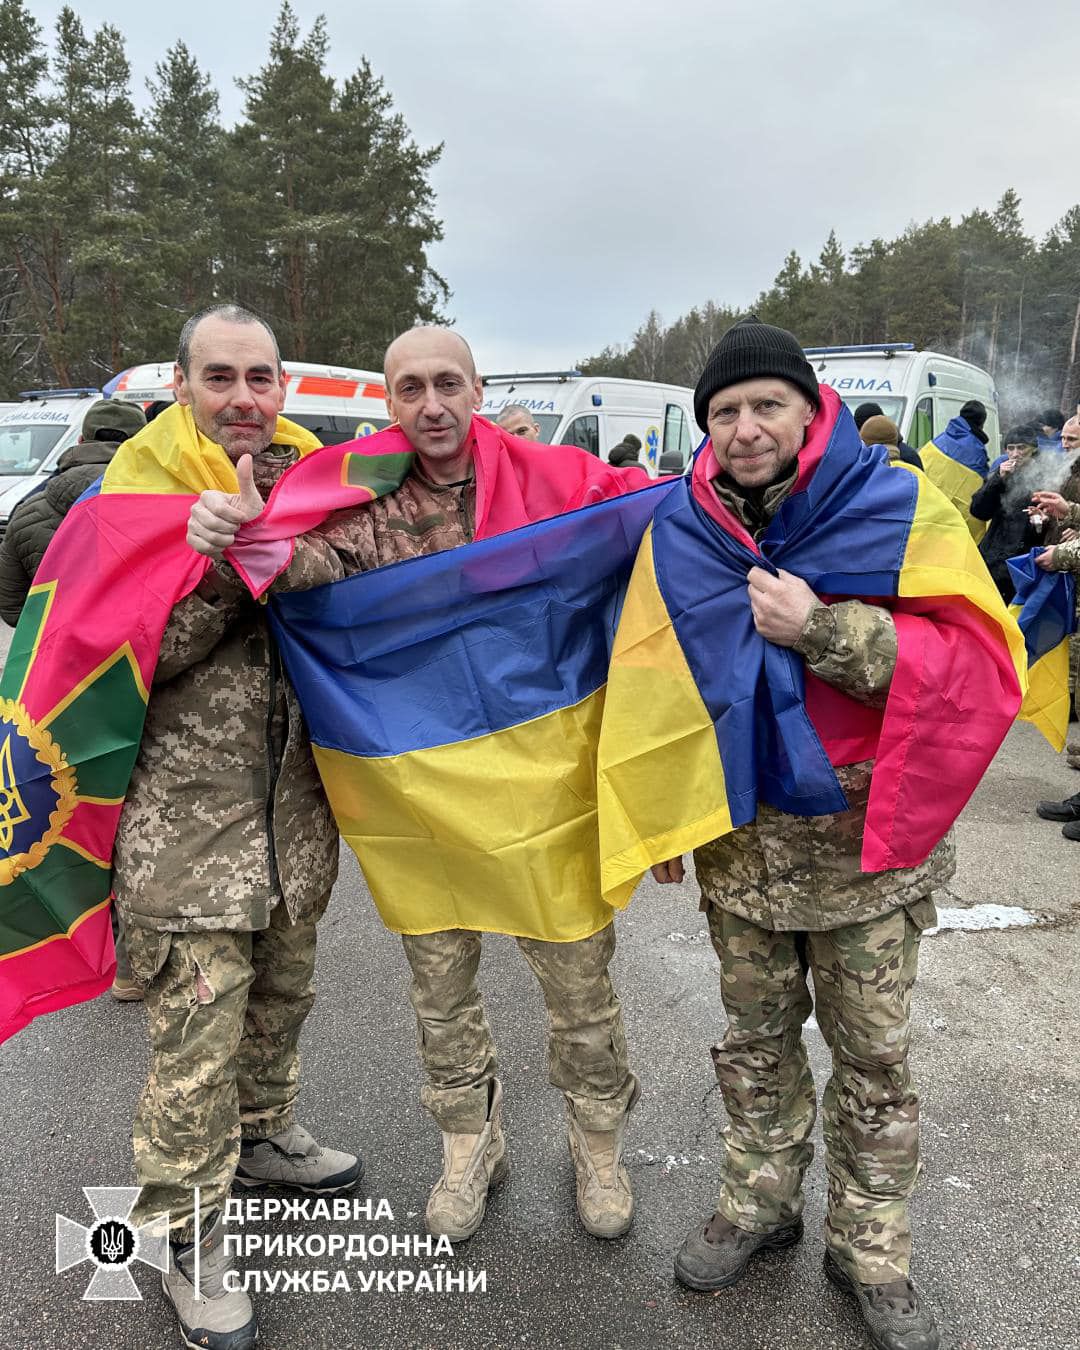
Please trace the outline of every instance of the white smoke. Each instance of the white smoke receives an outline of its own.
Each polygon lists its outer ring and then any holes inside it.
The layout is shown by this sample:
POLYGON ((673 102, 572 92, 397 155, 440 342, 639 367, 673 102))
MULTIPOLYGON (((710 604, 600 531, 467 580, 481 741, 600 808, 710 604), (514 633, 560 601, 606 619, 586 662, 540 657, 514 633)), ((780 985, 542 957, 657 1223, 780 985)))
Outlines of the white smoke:
POLYGON ((1080 458, 1080 451, 1069 454, 1046 449, 1032 455, 1015 470, 1005 478, 1004 507, 1009 511, 1028 505, 1032 494, 1038 491, 1060 492, 1075 465, 1080 458))

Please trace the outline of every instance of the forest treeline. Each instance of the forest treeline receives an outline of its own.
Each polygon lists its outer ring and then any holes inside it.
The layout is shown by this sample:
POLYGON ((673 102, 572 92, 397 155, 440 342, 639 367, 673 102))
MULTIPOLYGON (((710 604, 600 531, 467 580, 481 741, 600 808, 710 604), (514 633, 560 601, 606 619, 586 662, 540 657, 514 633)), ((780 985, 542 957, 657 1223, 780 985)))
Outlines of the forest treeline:
POLYGON ((900 341, 972 361, 993 373, 1004 403, 1018 415, 1041 405, 1073 411, 1080 396, 1080 206, 1071 206, 1041 241, 1025 232, 1019 196, 1010 188, 992 210, 977 208, 955 223, 947 218, 910 225, 893 240, 879 238, 847 249, 831 231, 816 261, 807 264, 792 250, 772 284, 746 311, 709 300, 667 325, 654 309, 627 343, 611 346, 579 363, 582 371, 694 385, 711 346, 747 311, 796 333, 805 346, 900 341))
POLYGON ((429 178, 442 146, 420 148, 366 59, 344 82, 327 74, 328 33, 322 17, 305 34, 288 2, 279 10, 263 66, 238 82, 244 94, 243 114, 232 128, 221 125, 218 92, 182 40, 174 43, 156 65, 145 113, 137 111, 123 35, 110 23, 89 34, 73 8, 59 14, 50 50, 22 0, 0 0, 0 397, 28 387, 95 385, 132 363, 172 357, 183 317, 220 298, 237 299, 264 314, 275 327, 283 351, 294 359, 378 368, 387 341, 412 323, 439 320, 448 287, 428 261, 428 247, 443 235, 429 178))

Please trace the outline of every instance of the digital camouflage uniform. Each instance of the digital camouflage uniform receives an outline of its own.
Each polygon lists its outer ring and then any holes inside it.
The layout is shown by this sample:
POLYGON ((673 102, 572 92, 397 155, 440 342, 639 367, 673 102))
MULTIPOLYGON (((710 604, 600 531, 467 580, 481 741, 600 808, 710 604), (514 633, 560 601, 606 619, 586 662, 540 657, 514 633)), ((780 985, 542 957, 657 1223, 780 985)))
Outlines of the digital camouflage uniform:
MULTIPOLYGON (((1063 544, 1057 542, 1061 532, 1066 529, 1080 530, 1080 457, 1060 493, 1073 504, 1069 515, 1059 523, 1052 541, 1056 545, 1055 560, 1055 570, 1073 572, 1080 580, 1080 539, 1063 544)), ((1073 707, 1080 715, 1080 632, 1069 639, 1069 682, 1073 697, 1073 707)), ((1066 746, 1067 761, 1070 767, 1080 770, 1080 734, 1074 731, 1066 746)), ((1078 586, 1077 605, 1080 614, 1080 586, 1078 586)))
MULTIPOLYGON (((614 926, 579 941, 556 943, 520 938, 517 943, 540 985, 548 1012, 550 1081, 563 1092, 583 1129, 611 1131, 625 1114, 636 1083, 629 1071, 620 1006, 607 972, 615 945, 614 926)), ((460 929, 401 937, 412 972, 410 995, 417 1016, 419 1048, 427 1079, 421 1099, 442 1131, 450 1133, 479 1133, 488 1115, 488 1085, 497 1071, 496 1051, 475 979, 482 945, 480 933, 460 929)), ((298 540, 291 566, 275 585, 276 589, 301 589, 394 562, 435 553, 469 542, 474 534, 475 482, 436 486, 415 470, 397 490, 360 509, 335 513, 314 533, 298 540)))
MULTIPOLYGON (((288 1129, 297 1092, 299 1031, 312 1002, 316 921, 325 909, 337 870, 339 839, 318 776, 296 699, 281 669, 262 611, 226 564, 219 564, 198 590, 175 606, 164 634, 140 747, 116 837, 114 885, 134 975, 146 987, 151 1063, 134 1128, 135 1165, 141 1192, 135 1222, 167 1210, 177 1239, 192 1237, 193 1186, 200 1185, 203 1214, 222 1205, 236 1166, 241 1138, 261 1139, 288 1129)), ((263 495, 297 454, 274 447, 255 458, 256 482, 263 495)))
MULTIPOLYGON (((823 1104, 829 1186, 826 1240, 835 1257, 863 1284, 880 1284, 907 1275, 911 1244, 906 1204, 918 1174, 918 1100, 908 1072, 909 1012, 921 931, 936 921, 931 891, 951 877, 955 865, 951 835, 917 868, 874 873, 861 872, 860 857, 872 762, 837 768, 850 809, 820 817, 795 817, 760 802, 755 822, 695 850, 696 869, 711 938, 721 963, 721 990, 729 1028, 711 1054, 729 1118, 719 1209, 729 1221, 750 1232, 764 1232, 795 1220, 803 1209, 802 1178, 814 1152, 810 1141, 817 1101, 800 1029, 813 1008, 834 1061, 823 1104), (813 1002, 806 980, 813 975, 813 1002)), ((886 609, 858 601, 815 606, 795 647, 815 674, 867 704, 882 706, 896 662, 896 631, 886 609)), ((758 536, 793 485, 797 466, 757 501, 743 500, 724 479, 715 483, 719 496, 758 536)))

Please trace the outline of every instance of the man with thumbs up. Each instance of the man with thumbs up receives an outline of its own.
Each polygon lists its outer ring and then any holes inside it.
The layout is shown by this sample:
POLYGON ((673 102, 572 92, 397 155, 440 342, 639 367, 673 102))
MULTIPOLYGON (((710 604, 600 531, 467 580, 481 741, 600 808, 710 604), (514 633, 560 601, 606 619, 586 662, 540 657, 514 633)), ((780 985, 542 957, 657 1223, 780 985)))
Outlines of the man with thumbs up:
MULTIPOLYGON (((135 1165, 141 1192, 132 1221, 138 1223, 169 1213, 171 1260, 163 1281, 188 1344, 231 1350, 254 1345, 258 1330, 250 1300, 235 1281, 221 1223, 230 1186, 273 1184, 327 1197, 355 1187, 363 1171, 358 1157, 321 1146, 293 1117, 299 1077, 298 1036, 314 998, 315 922, 325 910, 337 871, 338 835, 321 787, 297 703, 277 654, 262 611, 221 558, 217 537, 195 508, 188 542, 215 561, 196 591, 175 605, 163 638, 138 755, 116 837, 114 886, 127 931, 132 970, 146 990, 151 1067, 134 1125, 135 1165), (194 1188, 199 1188, 201 1222, 196 1229, 194 1188), (197 1253, 201 1263, 199 1292, 193 1281, 197 1253)), ((273 483, 299 455, 278 422, 286 388, 276 341, 265 321, 236 306, 217 306, 189 319, 181 334, 175 374, 176 402, 191 409, 200 454, 220 445, 238 469, 239 494, 205 493, 240 521, 258 515, 273 483)))

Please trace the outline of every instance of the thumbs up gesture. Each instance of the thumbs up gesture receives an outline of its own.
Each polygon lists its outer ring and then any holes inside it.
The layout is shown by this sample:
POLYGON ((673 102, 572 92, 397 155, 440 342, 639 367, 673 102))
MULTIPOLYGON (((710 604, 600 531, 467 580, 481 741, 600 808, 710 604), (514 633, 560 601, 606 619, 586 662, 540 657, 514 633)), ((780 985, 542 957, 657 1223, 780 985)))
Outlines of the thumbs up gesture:
POLYGON ((254 483, 252 457, 247 453, 238 460, 237 469, 239 493, 230 494, 214 490, 204 491, 192 507, 188 523, 187 540, 190 547, 198 553, 218 559, 232 544, 240 526, 262 514, 264 502, 254 483))

